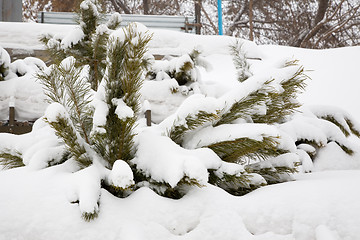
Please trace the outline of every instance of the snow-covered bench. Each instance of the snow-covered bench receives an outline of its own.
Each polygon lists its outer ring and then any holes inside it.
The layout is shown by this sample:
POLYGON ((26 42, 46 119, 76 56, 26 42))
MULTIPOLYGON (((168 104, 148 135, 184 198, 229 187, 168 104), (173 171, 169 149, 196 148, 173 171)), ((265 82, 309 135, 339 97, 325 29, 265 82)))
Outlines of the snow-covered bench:
MULTIPOLYGON (((195 17, 193 16, 179 16, 157 15, 147 15, 125 14, 121 14, 122 20, 121 26, 125 26, 131 22, 138 22, 143 24, 149 28, 161 29, 165 29, 186 32, 191 33, 195 33, 195 17)), ((38 23, 57 24, 75 24, 76 14, 71 12, 38 12, 38 23)), ((110 18, 110 14, 106 14, 106 18, 110 18)))

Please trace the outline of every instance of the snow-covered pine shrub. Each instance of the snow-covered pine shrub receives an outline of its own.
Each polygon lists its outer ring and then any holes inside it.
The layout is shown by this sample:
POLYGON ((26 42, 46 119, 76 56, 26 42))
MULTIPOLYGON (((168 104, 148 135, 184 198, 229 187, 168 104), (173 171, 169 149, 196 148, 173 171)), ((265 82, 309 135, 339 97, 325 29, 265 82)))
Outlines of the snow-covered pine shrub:
POLYGON ((40 59, 33 57, 27 57, 23 59, 18 59, 11 63, 10 66, 10 70, 13 75, 19 77, 23 76, 29 73, 30 74, 31 74, 40 70, 44 70, 46 68, 46 64, 40 59))
POLYGON ((106 23, 101 24, 103 21, 103 14, 101 14, 101 8, 96 0, 86 0, 81 3, 77 21, 79 25, 71 32, 64 37, 46 35, 42 36, 40 40, 44 43, 54 63, 58 63, 68 56, 72 56, 75 57, 77 66, 89 65, 89 79, 92 89, 96 90, 105 72, 106 64, 106 45, 110 30, 116 30, 120 25, 121 21, 121 17, 119 13, 114 13, 106 23))
MULTIPOLYGON (((279 69, 276 77, 261 77, 253 76, 241 80, 238 89, 235 89, 219 99, 207 97, 190 96, 182 105, 175 115, 168 122, 174 122, 166 127, 168 136, 176 143, 188 149, 209 148, 215 152, 223 161, 240 165, 243 170, 236 172, 217 169, 209 170, 210 176, 210 182, 234 194, 243 194, 265 183, 276 183, 289 179, 288 174, 296 171, 296 166, 299 162, 295 144, 287 135, 278 130, 274 124, 281 123, 301 105, 296 100, 297 94, 303 90, 307 78, 302 67, 287 65, 279 69)), ((244 67, 243 63, 235 60, 239 57, 234 57, 238 70, 244 67)))
POLYGON ((348 113, 341 109, 335 107, 321 106, 320 107, 312 106, 311 108, 310 106, 310 111, 317 117, 331 122, 341 129, 344 135, 348 137, 352 134, 360 138, 360 126, 348 113))
POLYGON ((48 97, 50 103, 52 103, 48 108, 45 115, 45 120, 55 131, 56 135, 62 139, 71 155, 78 163, 81 169, 92 164, 92 159, 86 154, 86 144, 90 144, 89 139, 92 123, 90 102, 91 92, 90 84, 88 84, 82 68, 77 68, 75 65, 76 60, 72 57, 68 57, 62 61, 59 65, 54 64, 45 72, 38 74, 38 77, 41 81, 44 87, 45 93, 48 97))
MULTIPOLYGON (((71 56, 66 58, 58 64, 54 64, 46 71, 38 75, 44 86, 46 94, 52 103, 48 108, 45 114, 45 121, 54 129, 56 134, 64 143, 71 159, 78 163, 79 169, 92 168, 98 168, 100 173, 99 182, 105 188, 117 195, 122 196, 134 183, 130 161, 134 156, 135 152, 134 141, 134 130, 139 110, 139 90, 141 86, 146 65, 144 58, 147 44, 151 37, 142 32, 136 24, 132 24, 125 28, 115 31, 109 35, 105 64, 106 70, 100 85, 96 86, 97 92, 92 91, 93 81, 89 83, 87 77, 91 74, 88 65, 77 64, 75 58, 71 56), (128 180, 117 180, 124 171, 131 174, 122 177, 128 180)), ((83 217, 87 220, 97 216, 98 206, 83 209, 83 217)), ((80 207, 85 204, 79 199, 80 207)))
MULTIPOLYGON (((309 106, 311 107, 303 108, 301 113, 297 113, 292 116, 285 122, 279 125, 279 129, 287 133, 294 140, 298 150, 303 154, 305 153, 307 158, 311 159, 312 161, 316 161, 317 154, 330 143, 334 143, 340 147, 338 148, 350 155, 354 154, 354 150, 356 147, 350 137, 359 138, 359 133, 360 125, 347 113, 341 109, 335 107, 325 106, 309 106)), ((309 166, 306 171, 311 171, 311 166, 309 166)))
MULTIPOLYGON (((147 74, 149 80, 155 80, 160 81, 166 79, 175 79, 178 83, 179 87, 185 85, 191 89, 191 84, 199 81, 200 79, 199 67, 203 67, 207 69, 211 68, 209 63, 201 56, 201 50, 199 47, 195 47, 189 54, 184 54, 181 56, 165 56, 161 61, 157 61, 152 64, 150 69, 147 74)), ((178 92, 180 88, 174 88, 172 92, 178 92)))
POLYGON ((40 59, 32 57, 27 57, 23 59, 19 59, 12 62, 10 56, 6 50, 0 46, 0 81, 7 80, 5 79, 10 79, 23 76, 28 73, 32 73, 37 71, 39 70, 43 70, 46 66, 44 62, 40 59))
POLYGON ((10 57, 6 50, 4 49, 0 46, 0 81, 6 80, 5 79, 9 72, 10 62, 10 57))

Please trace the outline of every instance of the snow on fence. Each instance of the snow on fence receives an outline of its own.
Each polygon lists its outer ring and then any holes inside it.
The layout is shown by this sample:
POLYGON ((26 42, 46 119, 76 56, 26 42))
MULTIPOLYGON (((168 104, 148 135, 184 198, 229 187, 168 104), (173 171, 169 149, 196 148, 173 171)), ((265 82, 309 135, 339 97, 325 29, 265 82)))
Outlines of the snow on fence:
POLYGON ((16 121, 15 118, 15 102, 14 97, 11 97, 9 103, 9 120, 7 121, 0 121, 0 133, 3 132, 7 133, 20 134, 31 132, 33 123, 35 122, 31 121, 16 121))
MULTIPOLYGON (((179 16, 157 15, 147 15, 125 14, 121 14, 122 20, 121 26, 125 26, 132 22, 138 22, 143 24, 149 28, 162 29, 172 30, 185 32, 190 33, 195 33, 195 28, 202 26, 199 24, 195 24, 195 16, 179 16)), ((38 23, 57 24, 76 24, 76 14, 71 12, 38 12, 38 23)), ((106 19, 109 19, 111 15, 106 13, 106 19)))

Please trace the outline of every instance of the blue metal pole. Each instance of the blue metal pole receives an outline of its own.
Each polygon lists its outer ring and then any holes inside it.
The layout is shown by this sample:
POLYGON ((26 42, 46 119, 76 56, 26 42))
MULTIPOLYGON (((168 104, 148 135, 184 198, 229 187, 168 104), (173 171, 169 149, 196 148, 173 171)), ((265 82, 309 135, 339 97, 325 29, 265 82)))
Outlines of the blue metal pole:
POLYGON ((218 0, 218 4, 217 2, 218 8, 218 27, 219 31, 218 33, 219 35, 223 35, 223 28, 222 24, 223 26, 222 19, 222 0, 218 0))

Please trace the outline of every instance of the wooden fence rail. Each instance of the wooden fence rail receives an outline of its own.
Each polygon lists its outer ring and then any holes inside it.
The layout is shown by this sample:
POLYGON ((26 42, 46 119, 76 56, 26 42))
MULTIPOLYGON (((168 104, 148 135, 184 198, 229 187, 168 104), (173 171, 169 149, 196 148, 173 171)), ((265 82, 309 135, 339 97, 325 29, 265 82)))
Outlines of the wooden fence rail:
POLYGON ((5 133, 22 134, 27 133, 32 131, 32 126, 34 122, 35 121, 16 121, 15 118, 15 105, 12 103, 10 103, 9 106, 9 120, 4 122, 2 121, 0 121, 0 133, 5 133))
MULTIPOLYGON (((162 29, 166 29, 170 30, 181 31, 189 33, 196 33, 195 28, 200 28, 201 24, 195 22, 195 16, 179 16, 157 15, 148 15, 126 14, 121 14, 122 19, 121 26, 125 26, 132 22, 138 22, 143 24, 149 28, 162 29)), ((71 12, 38 12, 38 23, 57 24, 76 24, 76 14, 71 12)), ((106 13, 106 19, 109 19, 111 15, 106 13)))

